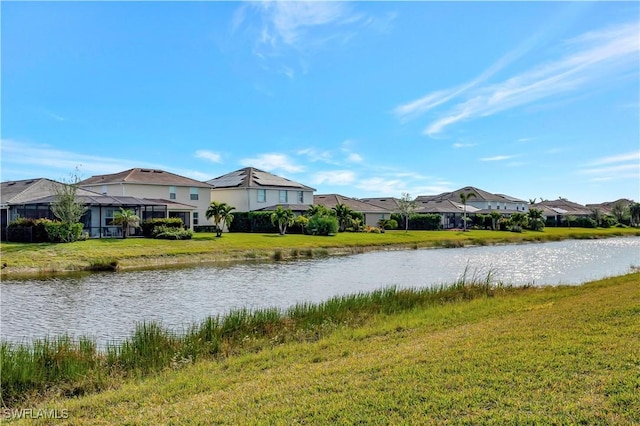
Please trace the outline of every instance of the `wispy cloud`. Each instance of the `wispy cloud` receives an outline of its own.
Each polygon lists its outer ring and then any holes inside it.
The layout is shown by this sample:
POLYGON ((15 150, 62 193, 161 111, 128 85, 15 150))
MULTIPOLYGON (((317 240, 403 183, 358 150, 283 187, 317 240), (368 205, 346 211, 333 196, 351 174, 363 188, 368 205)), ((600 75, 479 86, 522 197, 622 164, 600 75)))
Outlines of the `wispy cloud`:
POLYGON ((304 171, 304 167, 293 163, 289 157, 284 154, 274 153, 266 153, 252 158, 245 158, 240 161, 241 164, 247 167, 254 167, 268 171, 274 171, 278 170, 291 173, 296 173, 304 171))
POLYGON ((457 149, 474 147, 474 146, 478 145, 475 143, 462 143, 458 142, 453 144, 452 147, 457 149))
POLYGON ((330 185, 344 186, 351 185, 355 182, 356 178, 356 174, 352 171, 344 170, 333 170, 331 171, 322 171, 315 173, 311 176, 311 180, 312 184, 317 185, 321 185, 325 184, 330 185))
POLYGON ((581 174, 594 176, 589 180, 595 182, 627 179, 636 179, 640 178, 640 151, 608 156, 599 158, 589 163, 577 172, 581 174))
POLYGON ((359 33, 364 30, 383 32, 388 30, 390 24, 397 16, 392 13, 377 18, 358 11, 357 3, 327 1, 261 1, 241 5, 235 12, 231 21, 231 31, 235 33, 243 27, 254 39, 253 53, 261 62, 263 69, 293 78, 297 72, 307 73, 309 69, 308 54, 336 44, 346 44, 359 33))
POLYGON ((447 103, 455 98, 462 97, 460 101, 450 106, 425 128, 424 134, 434 136, 455 123, 493 115, 500 112, 535 102, 543 99, 568 93, 587 88, 592 83, 614 76, 637 71, 637 55, 640 48, 638 41, 640 34, 638 23, 630 23, 586 33, 564 43, 565 55, 557 59, 544 63, 498 83, 481 85, 498 71, 528 50, 526 46, 503 58, 475 79, 454 89, 440 90, 436 91, 408 104, 397 107, 395 111, 401 118, 421 113, 447 103))
POLYGON ((496 155, 498 156, 486 157, 481 158, 478 160, 485 162, 505 161, 513 158, 517 156, 513 155, 496 155))
POLYGON ((195 156, 196 158, 200 158, 208 160, 214 163, 222 163, 222 156, 218 153, 206 150, 199 150, 195 152, 195 156))
POLYGON ((318 162, 318 161, 330 164, 336 164, 333 158, 333 153, 329 150, 320 150, 313 147, 309 147, 297 151, 296 154, 302 156, 306 157, 308 161, 314 162, 318 162))
POLYGON ((640 151, 636 151, 638 152, 633 152, 611 156, 603 157, 593 161, 589 165, 599 165, 630 161, 640 161, 640 151))
POLYGON ((68 120, 64 117, 47 110, 43 110, 44 114, 45 114, 51 118, 52 118, 57 121, 66 121, 68 120))

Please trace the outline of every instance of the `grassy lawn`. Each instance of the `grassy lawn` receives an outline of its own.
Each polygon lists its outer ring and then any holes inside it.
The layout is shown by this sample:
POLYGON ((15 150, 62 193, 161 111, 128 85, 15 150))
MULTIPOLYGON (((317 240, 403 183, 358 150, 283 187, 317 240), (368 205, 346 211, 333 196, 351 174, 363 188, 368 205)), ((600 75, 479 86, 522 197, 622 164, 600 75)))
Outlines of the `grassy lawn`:
POLYGON ((235 233, 216 238, 214 234, 195 234, 192 240, 176 241, 134 238, 124 239, 98 239, 66 244, 38 244, 0 243, 2 270, 3 276, 27 273, 106 269, 116 266, 123 269, 137 267, 151 267, 165 265, 257 259, 275 259, 319 256, 329 254, 356 253, 374 249, 398 247, 418 248, 427 247, 455 247, 467 245, 482 245, 536 241, 552 241, 574 238, 594 238, 625 235, 640 236, 640 229, 626 228, 594 229, 572 228, 547 228, 542 232, 527 231, 520 233, 476 230, 468 232, 448 231, 389 231, 383 234, 365 233, 343 233, 330 237, 322 237, 302 235, 253 234, 235 233))
POLYGON ((640 423, 640 272, 572 287, 527 288, 501 292, 489 297, 412 309, 392 314, 377 313, 358 326, 340 327, 312 342, 275 343, 254 353, 248 340, 248 351, 217 361, 202 361, 173 370, 168 369, 148 379, 131 379, 109 391, 77 398, 55 398, 37 406, 42 410, 67 410, 69 418, 54 424, 310 424, 604 424, 632 425, 640 423))

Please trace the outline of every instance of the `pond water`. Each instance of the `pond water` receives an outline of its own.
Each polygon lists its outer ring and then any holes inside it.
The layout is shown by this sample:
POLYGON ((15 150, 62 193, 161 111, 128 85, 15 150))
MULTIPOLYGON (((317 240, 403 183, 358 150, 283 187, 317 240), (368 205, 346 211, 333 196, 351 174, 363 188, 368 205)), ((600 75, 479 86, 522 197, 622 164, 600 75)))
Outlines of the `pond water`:
POLYGON ((469 275, 484 277, 490 271, 496 280, 515 285, 541 285, 578 284, 594 279, 628 273, 632 266, 640 266, 640 237, 592 240, 571 240, 559 242, 517 245, 373 252, 341 257, 266 263, 246 263, 227 266, 210 266, 111 273, 97 273, 75 277, 23 280, 4 280, 0 287, 0 335, 3 340, 18 342, 66 333, 75 336, 86 335, 96 338, 100 345, 128 337, 139 321, 156 320, 173 329, 179 329, 210 315, 223 314, 234 308, 288 307, 299 302, 319 302, 336 295, 369 291, 393 285, 400 287, 427 287, 452 283, 467 269, 469 275))

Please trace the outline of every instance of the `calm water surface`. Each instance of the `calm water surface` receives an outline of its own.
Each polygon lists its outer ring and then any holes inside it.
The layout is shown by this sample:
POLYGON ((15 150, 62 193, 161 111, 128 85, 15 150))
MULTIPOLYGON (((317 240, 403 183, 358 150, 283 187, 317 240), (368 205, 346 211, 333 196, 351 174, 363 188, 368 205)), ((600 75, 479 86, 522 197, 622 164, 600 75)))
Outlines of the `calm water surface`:
POLYGON ((593 279, 627 273, 632 266, 640 266, 640 237, 569 241, 538 244, 375 252, 351 256, 286 262, 241 264, 224 267, 214 266, 115 273, 98 273, 80 277, 54 278, 42 280, 4 280, 0 287, 0 336, 8 341, 27 341, 34 338, 68 333, 73 336, 86 335, 96 337, 99 344, 122 339, 131 333, 138 321, 157 320, 172 328, 179 329, 209 315, 223 314, 234 308, 288 307, 298 302, 319 302, 339 294, 369 291, 392 285, 400 287, 427 287, 454 282, 468 266, 469 271, 483 277, 491 270, 497 280, 516 285, 532 284, 537 285, 578 284, 593 279))

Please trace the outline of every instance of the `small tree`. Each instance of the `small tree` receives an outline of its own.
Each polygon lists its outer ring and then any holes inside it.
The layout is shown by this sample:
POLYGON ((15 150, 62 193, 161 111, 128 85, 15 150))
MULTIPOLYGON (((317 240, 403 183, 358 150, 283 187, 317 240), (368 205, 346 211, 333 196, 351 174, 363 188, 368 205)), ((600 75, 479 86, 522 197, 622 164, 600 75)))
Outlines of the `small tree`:
POLYGON ((468 199, 474 197, 475 199, 476 195, 476 194, 472 192, 471 192, 464 194, 465 193, 460 193, 460 199, 463 205, 463 229, 466 233, 467 229, 467 214, 466 207, 468 199))
POLYGON ((277 206, 276 210, 272 212, 270 217, 272 224, 277 225, 279 230, 279 235, 285 235, 287 227, 293 224, 295 219, 295 215, 291 209, 283 209, 282 206, 277 206))
POLYGON ((233 216, 230 212, 236 208, 224 203, 214 201, 210 203, 210 204, 205 214, 207 219, 214 218, 214 224, 216 228, 216 236, 221 238, 225 224, 228 229, 230 225, 233 220, 233 216))
POLYGON ((529 228, 536 231, 540 231, 544 228, 543 211, 544 210, 532 208, 528 211, 527 215, 529 219, 529 228))
POLYGON ((336 218, 338 219, 339 227, 339 232, 344 232, 349 224, 351 223, 352 219, 352 214, 353 212, 351 208, 344 204, 339 203, 334 207, 332 209, 335 213, 336 218))
POLYGON ((56 195, 55 200, 50 207, 54 216, 64 223, 70 224, 79 223, 87 208, 78 200, 77 195, 80 179, 78 175, 78 169, 70 175, 70 179, 59 184, 54 184, 53 189, 56 195))
POLYGON ((631 224, 632 226, 636 226, 640 225, 640 203, 634 202, 629 205, 630 218, 631 224))
POLYGON ((502 217, 502 214, 496 211, 491 211, 490 214, 492 222, 492 228, 494 231, 500 229, 497 227, 499 219, 502 217))
POLYGON ((417 208, 416 201, 412 200, 410 194, 405 192, 401 197, 398 201, 398 214, 400 214, 404 221, 405 225, 405 232, 408 232, 409 221, 409 217, 414 213, 417 208))
POLYGON ((135 212, 131 210, 126 210, 121 207, 119 212, 115 212, 113 219, 113 224, 122 226, 122 238, 125 239, 128 235, 129 229, 130 227, 139 228, 141 219, 135 212))
POLYGON ((612 214, 615 218, 617 222, 622 224, 624 222, 627 211, 627 205, 626 203, 622 201, 617 201, 612 207, 611 212, 612 214))

